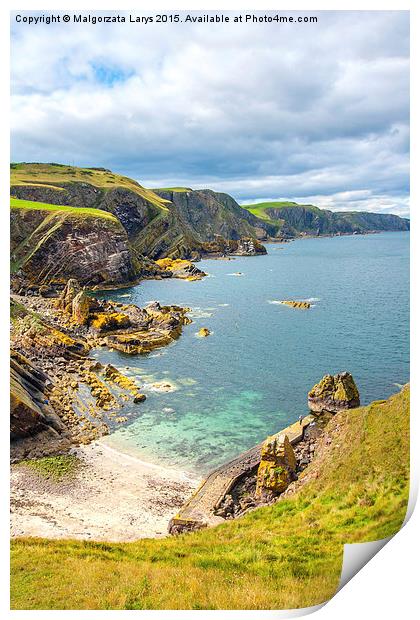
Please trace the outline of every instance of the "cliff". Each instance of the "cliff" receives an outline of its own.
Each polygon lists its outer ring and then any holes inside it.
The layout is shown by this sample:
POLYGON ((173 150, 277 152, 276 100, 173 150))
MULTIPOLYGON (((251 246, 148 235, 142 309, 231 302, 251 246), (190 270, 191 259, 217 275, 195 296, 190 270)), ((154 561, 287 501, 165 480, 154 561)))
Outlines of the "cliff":
MULTIPOLYGON (((240 247, 240 253, 247 254, 247 244, 240 243, 242 237, 256 241, 256 237, 265 238, 270 227, 242 209, 230 196, 206 190, 156 191, 148 190, 135 181, 105 169, 91 168, 79 168, 57 164, 21 164, 11 164, 12 250, 13 271, 20 271, 34 281, 49 283, 61 283, 70 277, 77 278, 81 283, 92 286, 125 284, 144 277, 167 276, 153 261, 163 258, 181 259, 196 258, 208 251, 205 244, 221 238, 227 249, 240 247)), ((250 250, 251 254, 264 252, 257 244, 250 250)))
POLYGON ((185 225, 189 227, 196 239, 202 242, 212 242, 216 234, 226 240, 238 240, 244 237, 255 237, 263 239, 267 237, 267 230, 274 234, 274 227, 267 223, 261 221, 251 213, 244 210, 232 197, 227 194, 215 192, 209 189, 196 190, 184 189, 186 190, 155 189, 155 193, 172 204, 185 225))
POLYGON ((21 272, 32 281, 43 283, 64 284, 69 277, 75 277, 84 284, 92 286, 125 283, 135 280, 141 267, 141 262, 130 247, 126 232, 115 216, 96 209, 80 209, 72 207, 49 205, 23 200, 11 199, 11 273, 21 272))
POLYGON ((291 202, 267 202, 248 205, 242 205, 245 210, 259 218, 262 222, 269 223, 277 227, 277 235, 295 237, 302 234, 317 235, 357 234, 382 231, 408 231, 410 227, 410 220, 394 215, 363 212, 356 211, 352 212, 335 212, 319 208, 313 205, 302 205, 291 202))

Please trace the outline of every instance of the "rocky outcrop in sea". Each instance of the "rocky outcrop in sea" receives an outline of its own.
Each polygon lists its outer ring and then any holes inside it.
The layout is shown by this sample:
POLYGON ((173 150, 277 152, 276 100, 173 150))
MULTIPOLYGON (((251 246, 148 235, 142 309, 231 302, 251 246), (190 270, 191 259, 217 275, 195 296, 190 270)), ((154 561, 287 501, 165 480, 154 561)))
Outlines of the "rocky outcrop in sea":
POLYGON ((360 401, 359 392, 351 374, 347 372, 343 372, 336 375, 325 375, 319 383, 315 384, 308 394, 308 407, 314 413, 318 414, 324 412, 336 413, 344 409, 348 409, 360 406, 360 401))

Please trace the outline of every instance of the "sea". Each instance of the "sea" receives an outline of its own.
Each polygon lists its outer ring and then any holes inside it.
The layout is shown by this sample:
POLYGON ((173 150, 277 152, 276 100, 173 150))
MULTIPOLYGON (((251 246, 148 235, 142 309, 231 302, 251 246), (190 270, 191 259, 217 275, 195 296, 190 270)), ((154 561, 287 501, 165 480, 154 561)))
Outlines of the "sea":
POLYGON ((147 397, 144 403, 123 405, 129 421, 114 430, 104 441, 113 447, 147 461, 203 475, 307 413, 307 393, 326 373, 351 372, 359 389, 362 404, 388 397, 409 380, 409 232, 388 232, 378 234, 299 239, 291 242, 266 244, 268 255, 252 257, 238 257, 233 260, 203 260, 197 265, 209 275, 197 282, 172 279, 144 281, 132 288, 100 293, 100 297, 142 306, 151 301, 188 306, 193 323, 184 327, 181 337, 171 345, 143 356, 132 356, 104 348, 95 351, 94 357, 103 363, 111 363, 138 382, 147 397), (296 309, 280 304, 285 299, 310 301, 310 310, 296 309), (200 327, 207 327, 212 333, 206 339, 196 336, 200 327))

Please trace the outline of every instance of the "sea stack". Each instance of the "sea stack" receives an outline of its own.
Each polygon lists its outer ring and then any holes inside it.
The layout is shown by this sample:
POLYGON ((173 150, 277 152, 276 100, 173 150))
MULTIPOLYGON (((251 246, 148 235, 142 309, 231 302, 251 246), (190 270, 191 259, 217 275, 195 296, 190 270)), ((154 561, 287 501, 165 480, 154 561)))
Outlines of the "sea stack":
POLYGON ((336 375, 325 375, 319 383, 315 384, 308 394, 308 407, 314 413, 320 413, 324 412, 335 413, 345 409, 355 408, 360 406, 360 401, 359 392, 352 376, 349 372, 343 372, 336 375))

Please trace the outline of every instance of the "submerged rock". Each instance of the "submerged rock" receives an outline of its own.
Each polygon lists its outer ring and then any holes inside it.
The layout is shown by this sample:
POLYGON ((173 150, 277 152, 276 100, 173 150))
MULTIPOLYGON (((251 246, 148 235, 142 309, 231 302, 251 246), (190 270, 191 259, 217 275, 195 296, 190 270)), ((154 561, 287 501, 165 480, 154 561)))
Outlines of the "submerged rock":
POLYGON ((294 452, 287 435, 282 434, 273 436, 267 438, 262 447, 261 454, 261 461, 258 469, 257 478, 256 496, 261 497, 265 492, 282 493, 294 478, 294 473, 297 467, 297 463, 294 452))
POLYGON ((336 375, 325 375, 318 384, 315 384, 308 394, 308 405, 310 410, 315 413, 327 412, 334 413, 346 409, 354 408, 360 406, 360 399, 358 389, 351 374, 347 372, 343 372, 336 375))
POLYGON ((309 309, 311 308, 311 304, 309 302, 305 301, 286 300, 282 300, 284 301, 281 301, 281 304, 289 306, 294 308, 301 309, 309 309))

